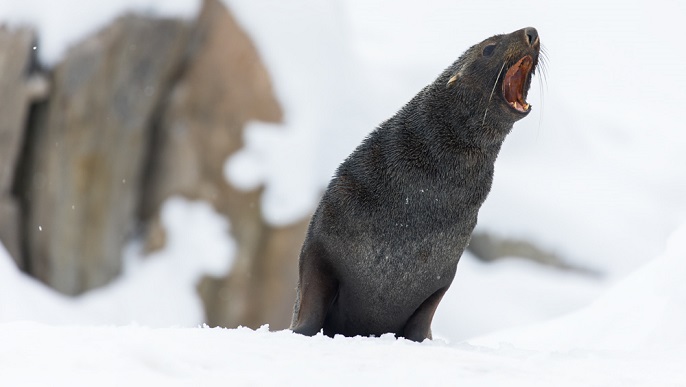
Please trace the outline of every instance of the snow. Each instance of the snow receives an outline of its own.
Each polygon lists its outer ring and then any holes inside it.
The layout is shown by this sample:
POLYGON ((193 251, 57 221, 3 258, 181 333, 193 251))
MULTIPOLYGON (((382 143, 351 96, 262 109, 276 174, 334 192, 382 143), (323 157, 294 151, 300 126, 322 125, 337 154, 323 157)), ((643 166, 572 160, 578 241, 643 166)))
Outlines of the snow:
POLYGON ((686 286, 683 281, 686 271, 686 228, 685 224, 672 235, 664 253, 618 284, 586 309, 545 323, 503 332, 465 342, 454 342, 438 339, 415 343, 386 334, 380 337, 329 338, 320 334, 312 338, 297 335, 289 331, 269 332, 267 325, 258 330, 209 328, 152 328, 135 325, 117 326, 59 326, 20 321, 0 323, 0 385, 104 386, 125 384, 182 386, 189 385, 344 385, 421 385, 522 386, 683 386, 686 379, 683 368, 686 357, 686 335, 683 330, 686 320, 686 286))
POLYGON ((273 225, 286 225, 310 215, 331 175, 331 157, 340 160, 346 155, 334 144, 341 139, 347 139, 351 130, 356 130, 360 141, 364 134, 360 129, 367 129, 376 124, 361 120, 365 110, 357 101, 356 91, 363 87, 351 64, 353 56, 344 37, 346 28, 345 20, 340 17, 344 7, 340 2, 292 0, 287 2, 271 1, 228 1, 231 9, 253 38, 270 73, 277 98, 285 111, 284 124, 251 123, 246 127, 245 148, 228 160, 225 169, 228 180, 239 188, 250 189, 266 182, 262 203, 265 219, 273 225))
POLYGON ((123 327, 53 327, 32 323, 10 323, 0 325, 0 339, 5 344, 0 351, 0 376, 7 385, 104 386, 127 384, 180 386, 193 385, 345 385, 453 385, 457 383, 472 386, 581 386, 586 385, 609 386, 683 386, 683 358, 663 357, 632 352, 616 352, 609 354, 595 351, 557 352, 532 352, 511 347, 492 350, 467 344, 453 345, 443 342, 414 343, 385 336, 380 338, 304 337, 287 332, 252 331, 248 329, 171 328, 155 329, 131 326, 123 327), (41 343, 40 347, 24 345, 28 342, 41 343))
POLYGON ((565 317, 522 328, 494 333, 473 341, 485 345, 507 342, 518 347, 538 350, 551 348, 567 350, 584 349, 616 351, 617 350, 651 351, 659 348, 672 350, 686 357, 686 284, 684 280, 686 273, 686 223, 669 237, 665 252, 623 280, 601 297, 585 308, 565 317), (569 327, 584 327, 570 331, 569 327))
POLYGON ((461 258, 455 279, 450 289, 444 297, 435 315, 432 328, 435 336, 453 341, 459 341, 507 328, 529 324, 554 318, 587 305, 599 296, 608 286, 602 280, 577 273, 551 269, 536 263, 518 258, 507 259, 493 263, 484 263, 467 252, 461 258))
POLYGON ((167 243, 163 249, 144 256, 140 242, 133 242, 125 249, 123 274, 107 286, 90 291, 74 299, 60 295, 37 281, 19 272, 4 247, 0 242, 0 322, 27 320, 53 324, 128 324, 134 322, 154 327, 177 326, 196 326, 205 320, 201 301, 195 288, 200 279, 207 275, 220 276, 226 274, 230 268, 236 245, 228 233, 228 221, 216 212, 206 202, 193 202, 182 198, 174 197, 165 201, 162 208, 161 219, 166 231, 167 243))

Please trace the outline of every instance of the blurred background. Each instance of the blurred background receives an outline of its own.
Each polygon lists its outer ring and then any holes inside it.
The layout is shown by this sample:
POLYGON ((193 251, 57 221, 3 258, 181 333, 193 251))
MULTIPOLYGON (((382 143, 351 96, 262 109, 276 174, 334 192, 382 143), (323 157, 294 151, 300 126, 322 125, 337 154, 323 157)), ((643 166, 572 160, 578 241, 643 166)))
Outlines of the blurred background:
POLYGON ((56 324, 140 324, 154 326, 237 326, 287 328, 295 295, 298 254, 310 216, 337 165, 381 122, 389 117, 470 46, 490 36, 529 26, 537 27, 548 58, 546 69, 539 69, 528 96, 534 111, 514 127, 497 160, 493 190, 482 209, 472 242, 459 263, 457 277, 434 318, 435 336, 458 340, 565 314, 590 303, 606 288, 660 254, 670 233, 686 221, 686 129, 682 107, 686 98, 686 56, 680 24, 686 15, 686 6, 677 1, 629 2, 578 1, 573 3, 480 1, 298 0, 148 0, 66 1, 30 0, 0 3, 0 90, 0 312, 0 321, 33 320, 56 324))

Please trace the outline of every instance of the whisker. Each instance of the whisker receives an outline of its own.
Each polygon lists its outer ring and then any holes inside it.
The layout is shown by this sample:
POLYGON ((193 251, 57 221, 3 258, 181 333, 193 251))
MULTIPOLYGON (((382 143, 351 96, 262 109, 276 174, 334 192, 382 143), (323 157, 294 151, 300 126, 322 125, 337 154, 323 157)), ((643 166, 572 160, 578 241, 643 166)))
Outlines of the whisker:
POLYGON ((543 101, 544 99, 543 94, 544 96, 543 85, 543 77, 539 77, 539 92, 540 104, 539 117, 539 121, 536 138, 538 142, 540 135, 543 118, 544 103, 543 101))
POLYGON ((539 137, 543 120, 544 100, 544 91, 546 91, 548 86, 547 80, 548 74, 548 63, 549 59, 547 51, 543 45, 541 45, 540 56, 541 77, 539 77, 539 84, 540 98, 541 108, 539 112, 539 122, 537 134, 537 140, 539 137))
POLYGON ((503 70, 506 63, 507 62, 504 62, 499 72, 494 84, 488 100, 487 103, 486 108, 482 122, 482 126, 484 125, 489 105, 493 95, 498 82, 503 70))
POLYGON ((542 79, 545 83, 546 89, 547 90, 548 65, 548 63, 549 59, 547 51, 543 45, 541 45, 541 53, 540 57, 541 71, 542 79))

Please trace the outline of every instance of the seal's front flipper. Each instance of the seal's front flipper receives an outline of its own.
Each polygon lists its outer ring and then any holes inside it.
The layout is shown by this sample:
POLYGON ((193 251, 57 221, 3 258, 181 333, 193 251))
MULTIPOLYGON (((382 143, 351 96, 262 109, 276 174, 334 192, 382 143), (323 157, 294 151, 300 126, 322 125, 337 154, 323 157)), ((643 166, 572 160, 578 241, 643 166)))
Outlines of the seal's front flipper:
POLYGON ((436 309, 448 287, 440 289, 434 293, 420 305, 409 319, 405 326, 401 336, 409 340, 420 342, 427 338, 431 339, 431 323, 436 309))
POLYGON ((300 273, 300 281, 298 285, 297 294, 293 317, 290 329, 297 333, 309 336, 315 335, 322 329, 329 310, 336 296, 338 289, 338 284, 336 280, 326 268, 320 257, 314 255, 311 250, 305 252, 301 258, 300 273))

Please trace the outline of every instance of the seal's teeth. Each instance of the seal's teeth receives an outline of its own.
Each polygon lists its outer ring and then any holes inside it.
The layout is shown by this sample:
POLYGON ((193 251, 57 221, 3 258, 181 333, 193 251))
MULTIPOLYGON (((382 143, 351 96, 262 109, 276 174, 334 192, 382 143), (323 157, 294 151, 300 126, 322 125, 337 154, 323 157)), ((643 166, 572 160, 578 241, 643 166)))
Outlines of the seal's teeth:
POLYGON ((527 103, 525 102, 516 101, 508 103, 513 107, 513 108, 521 112, 526 112, 530 109, 530 105, 527 103))

